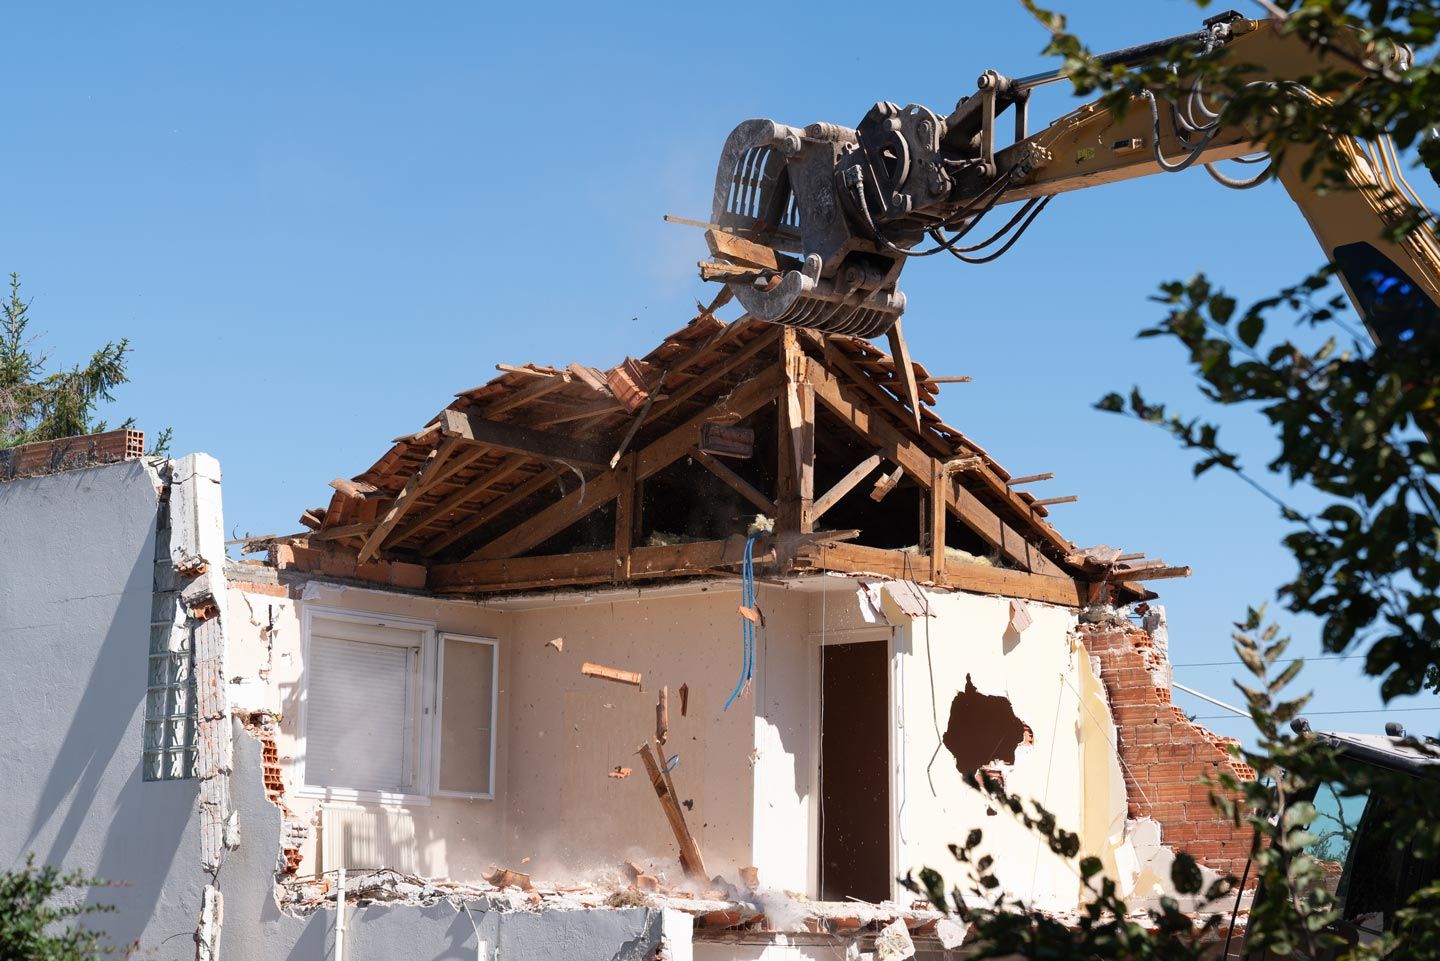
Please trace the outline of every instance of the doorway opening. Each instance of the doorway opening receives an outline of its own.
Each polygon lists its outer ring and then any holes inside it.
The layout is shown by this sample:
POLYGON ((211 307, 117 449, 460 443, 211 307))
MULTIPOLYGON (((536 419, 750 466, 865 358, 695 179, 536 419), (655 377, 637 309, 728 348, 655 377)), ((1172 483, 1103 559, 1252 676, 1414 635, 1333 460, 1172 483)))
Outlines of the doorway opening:
POLYGON ((840 901, 853 898, 869 902, 885 901, 892 896, 890 829, 889 641, 879 640, 821 646, 820 652, 822 673, 819 838, 819 892, 821 900, 840 901))

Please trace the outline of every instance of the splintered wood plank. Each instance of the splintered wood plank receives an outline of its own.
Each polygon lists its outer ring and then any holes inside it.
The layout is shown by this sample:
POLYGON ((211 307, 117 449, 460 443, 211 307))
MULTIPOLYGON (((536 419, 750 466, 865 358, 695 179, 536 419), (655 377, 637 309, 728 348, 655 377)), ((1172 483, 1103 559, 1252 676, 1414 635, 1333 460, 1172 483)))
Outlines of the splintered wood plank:
POLYGON ((894 366, 913 416, 913 424, 917 432, 922 431, 921 416, 922 406, 919 395, 919 391, 909 349, 902 332, 900 320, 898 318, 887 334, 891 349, 894 366))
POLYGON ((624 579, 629 577, 628 564, 633 545, 637 491, 637 483, 635 477, 635 454, 622 457, 617 466, 618 486, 616 501, 614 537, 615 571, 617 578, 624 579))
POLYGON ((598 445, 568 436, 489 420, 478 415, 448 409, 441 412, 441 430, 447 436, 457 437, 496 449, 525 454, 542 459, 563 461, 578 466, 598 467, 607 465, 608 453, 598 445))
POLYGON ((708 874, 698 845, 686 824, 679 800, 674 789, 673 782, 661 765, 664 753, 653 751, 650 743, 644 743, 637 749, 680 850, 680 860, 682 868, 688 878, 704 881, 708 879, 708 874), (656 754, 659 753, 661 761, 657 763, 656 754))
POLYGON ((425 460, 408 481, 386 512, 380 519, 357 555, 357 564, 363 564, 377 554, 384 541, 409 508, 414 504, 416 498, 423 493, 431 477, 460 442, 455 438, 448 438, 427 454, 425 460))
POLYGON ((1056 476, 1053 472, 1042 473, 1010 478, 1007 482, 1007 486, 1013 487, 1052 479, 1056 476))
POLYGON ((706 231, 706 238, 714 254, 750 267, 777 271, 801 268, 801 263, 796 259, 765 246, 720 229, 711 229, 706 231))
POLYGON ((760 511, 770 517, 775 516, 776 504, 723 462, 696 447, 689 451, 690 456, 747 500, 760 511))
POLYGON ((880 454, 876 453, 864 459, 827 491, 814 501, 811 512, 812 524, 818 520, 847 494, 862 482, 879 466, 883 459, 880 454))
POLYGON ((941 580, 945 570, 945 548, 947 507, 947 490, 953 485, 941 462, 931 458, 931 484, 929 492, 929 564, 931 580, 937 582, 941 580))
POLYGON ((1188 577, 1192 572, 1190 566, 1172 566, 1170 567, 1149 567, 1136 569, 1118 570, 1113 572, 1113 578, 1118 581, 1127 582, 1147 580, 1188 577))
POLYGON ((580 672, 584 676, 602 679, 637 687, 642 683, 642 677, 640 673, 587 662, 582 665, 580 672))

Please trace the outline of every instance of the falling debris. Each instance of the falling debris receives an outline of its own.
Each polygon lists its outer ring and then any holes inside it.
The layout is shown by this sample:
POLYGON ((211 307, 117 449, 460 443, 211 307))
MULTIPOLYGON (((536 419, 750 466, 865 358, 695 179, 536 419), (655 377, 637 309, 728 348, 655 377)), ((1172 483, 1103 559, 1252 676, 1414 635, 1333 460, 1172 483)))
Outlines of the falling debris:
POLYGON ((627 778, 632 772, 631 768, 618 765, 608 773, 608 777, 619 780, 627 778))
POLYGON ((658 698, 656 708, 656 741, 663 745, 668 740, 669 728, 668 686, 662 686, 658 698))
POLYGON ((662 770, 656 759, 656 752, 649 743, 640 746, 637 750, 647 771, 660 803, 680 848, 680 863, 687 877, 694 878, 704 878, 706 873, 703 858, 697 843, 687 827, 668 770, 662 770))
POLYGON ((1010 615, 1009 628, 1018 634, 1022 634, 1033 622, 1027 601, 1020 599, 1012 599, 1010 603, 1010 615))
POLYGON ((903 468, 897 467, 893 472, 883 475, 877 479, 869 496, 872 501, 880 502, 896 487, 903 476, 903 468))
POLYGON ((587 662, 581 666, 581 673, 585 676, 609 680, 638 687, 641 683, 642 677, 641 673, 618 669, 587 662))
POLYGON ((759 623, 759 611, 755 608, 744 606, 738 607, 738 613, 747 620, 753 623, 759 623))
POLYGON ((746 887, 752 890, 757 889, 759 885, 759 869, 755 866, 741 866, 739 871, 742 882, 746 887))
POLYGON ((527 856, 522 858, 520 862, 523 865, 528 863, 532 860, 532 856, 527 856))
POLYGON ((545 646, 554 648, 558 652, 563 652, 564 642, 564 637, 557 637, 546 642, 545 646))
POLYGON ((688 716, 688 699, 689 689, 688 683, 681 685, 678 691, 680 698, 680 712, 682 717, 688 716))

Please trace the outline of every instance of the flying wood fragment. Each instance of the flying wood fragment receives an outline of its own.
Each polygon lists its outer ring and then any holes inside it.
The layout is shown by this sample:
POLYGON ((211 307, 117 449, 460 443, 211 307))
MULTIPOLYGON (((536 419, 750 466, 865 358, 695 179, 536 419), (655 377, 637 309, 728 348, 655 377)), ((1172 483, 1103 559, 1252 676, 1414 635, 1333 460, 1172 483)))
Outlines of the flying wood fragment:
POLYGON ((638 687, 641 683, 642 677, 641 673, 618 669, 587 662, 582 665, 581 670, 582 675, 592 677, 609 680, 638 687))
POLYGON ((608 773, 608 777, 619 780, 627 778, 632 772, 631 768, 618 765, 608 773))
POLYGON ((547 641, 545 646, 552 647, 558 652, 563 652, 564 640, 563 636, 554 638, 549 641, 547 641))
POLYGON ((663 745, 668 740, 669 726, 668 699, 668 686, 662 686, 658 698, 656 708, 656 740, 663 745))
POLYGON ((681 685, 678 692, 680 697, 681 713, 682 718, 688 716, 688 696, 689 692, 688 683, 681 685))
POLYGON ((528 891, 534 889, 529 875, 506 868, 498 868, 491 875, 484 876, 484 880, 497 888, 516 887, 528 891))

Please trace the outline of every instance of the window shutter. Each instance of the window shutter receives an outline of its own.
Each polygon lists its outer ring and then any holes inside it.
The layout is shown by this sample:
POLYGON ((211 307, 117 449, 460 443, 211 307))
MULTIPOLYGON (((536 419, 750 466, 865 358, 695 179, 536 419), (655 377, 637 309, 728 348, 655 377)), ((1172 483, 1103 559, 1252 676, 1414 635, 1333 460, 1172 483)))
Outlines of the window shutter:
POLYGON ((407 793, 413 786, 412 710, 415 632, 316 618, 311 629, 305 711, 305 781, 313 786, 407 793), (402 643, 374 643, 386 632, 402 643), (354 640, 356 634, 369 639, 354 640))

